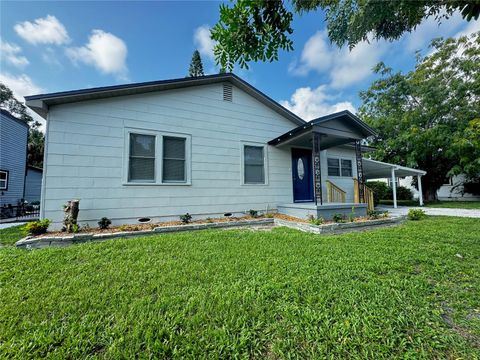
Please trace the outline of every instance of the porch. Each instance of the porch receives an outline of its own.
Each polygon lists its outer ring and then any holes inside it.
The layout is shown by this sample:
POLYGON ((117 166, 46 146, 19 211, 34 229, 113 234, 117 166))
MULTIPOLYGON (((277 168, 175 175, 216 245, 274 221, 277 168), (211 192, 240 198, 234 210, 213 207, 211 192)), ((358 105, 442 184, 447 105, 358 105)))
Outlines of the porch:
POLYGON ((282 214, 304 219, 309 217, 320 218, 331 220, 335 214, 339 214, 347 219, 350 216, 358 217, 367 215, 367 203, 327 203, 320 205, 313 202, 307 203, 293 203, 277 205, 277 211, 282 214))

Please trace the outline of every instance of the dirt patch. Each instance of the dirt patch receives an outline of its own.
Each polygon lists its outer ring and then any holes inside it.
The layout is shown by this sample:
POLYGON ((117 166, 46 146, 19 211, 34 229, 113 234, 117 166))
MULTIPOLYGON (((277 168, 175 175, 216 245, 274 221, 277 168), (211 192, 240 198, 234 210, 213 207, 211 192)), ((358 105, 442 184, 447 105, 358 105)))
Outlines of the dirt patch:
POLYGON ((480 347, 480 338, 475 335, 470 333, 469 331, 458 325, 454 322, 451 316, 453 311, 446 303, 442 303, 442 308, 443 312, 441 316, 445 323, 454 331, 468 341, 472 343, 475 347, 480 347))

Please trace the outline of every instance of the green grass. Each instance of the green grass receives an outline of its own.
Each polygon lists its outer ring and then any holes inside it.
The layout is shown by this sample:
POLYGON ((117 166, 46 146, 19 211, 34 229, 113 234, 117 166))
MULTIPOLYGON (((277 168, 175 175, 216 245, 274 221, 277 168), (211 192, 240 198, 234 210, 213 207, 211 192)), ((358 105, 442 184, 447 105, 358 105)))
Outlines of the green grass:
POLYGON ((23 231, 23 225, 19 225, 21 226, 10 227, 10 228, 0 230, 0 245, 6 246, 13 245, 19 240, 24 237, 25 237, 25 235, 23 231))
POLYGON ((428 203, 427 202, 425 206, 429 207, 438 208, 449 208, 468 209, 480 209, 480 201, 470 201, 472 202, 466 201, 437 201, 439 202, 434 202, 428 203))
POLYGON ((480 351, 480 220, 465 218, 430 217, 425 220, 373 231, 332 236, 317 236, 279 227, 270 232, 242 230, 220 230, 173 234, 29 251, 8 247, 0 249, 0 358, 173 358, 332 358, 416 358, 449 358, 476 359, 480 351))

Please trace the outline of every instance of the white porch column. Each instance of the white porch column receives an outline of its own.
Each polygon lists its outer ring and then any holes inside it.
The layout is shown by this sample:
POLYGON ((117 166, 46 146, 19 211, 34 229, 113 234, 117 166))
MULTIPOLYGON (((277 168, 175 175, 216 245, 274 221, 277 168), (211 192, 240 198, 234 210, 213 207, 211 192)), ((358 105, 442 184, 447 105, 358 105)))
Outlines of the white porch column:
POLYGON ((396 184, 395 169, 393 166, 391 169, 391 180, 393 195, 393 204, 395 209, 397 208, 397 204, 396 189, 396 184))
POLYGON ((422 188, 421 179, 421 175, 417 175, 418 188, 419 194, 419 205, 422 206, 424 205, 423 198, 422 188))

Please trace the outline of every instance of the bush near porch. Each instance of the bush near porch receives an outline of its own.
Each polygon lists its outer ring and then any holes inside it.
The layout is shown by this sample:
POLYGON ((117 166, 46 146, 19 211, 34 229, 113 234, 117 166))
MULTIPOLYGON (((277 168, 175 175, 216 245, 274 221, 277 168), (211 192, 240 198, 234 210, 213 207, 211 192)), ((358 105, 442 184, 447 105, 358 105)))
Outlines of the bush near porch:
MULTIPOLYGON (((374 197, 374 204, 376 207, 379 203, 383 203, 383 200, 393 200, 393 192, 392 188, 388 186, 385 182, 377 181, 370 181, 365 184, 373 191, 374 197)), ((396 196, 397 200, 406 201, 413 201, 413 195, 410 189, 402 186, 396 186, 396 196)))
POLYGON ((475 219, 439 217, 430 218, 392 228, 334 236, 318 236, 280 227, 271 231, 231 230, 201 231, 29 251, 8 247, 0 249, 0 293, 0 358, 133 358, 289 358, 474 358, 478 356, 480 333, 480 245, 478 238, 480 223, 475 219))

